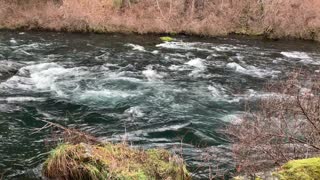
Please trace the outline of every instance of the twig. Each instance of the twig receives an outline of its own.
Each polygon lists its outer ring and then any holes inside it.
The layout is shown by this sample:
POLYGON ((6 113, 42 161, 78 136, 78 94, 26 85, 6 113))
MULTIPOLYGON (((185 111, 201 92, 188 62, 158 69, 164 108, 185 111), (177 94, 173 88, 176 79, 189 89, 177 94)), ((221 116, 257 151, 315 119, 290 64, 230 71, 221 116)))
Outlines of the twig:
POLYGON ((297 99, 298 105, 301 110, 303 114, 309 122, 314 127, 318 133, 319 134, 320 134, 320 130, 318 128, 310 118, 306 111, 302 105, 301 102, 300 97, 301 96, 297 95, 297 99))
POLYGON ((45 129, 47 129, 53 126, 51 125, 53 124, 50 124, 46 123, 43 127, 34 129, 36 130, 36 131, 30 134, 35 134, 45 129))
POLYGON ((158 0, 156 0, 157 7, 163 19, 165 19, 165 16, 164 16, 161 8, 158 0))
POLYGON ((7 171, 6 169, 5 171, 0 174, 0 180, 3 180, 4 178, 4 176, 7 171))
POLYGON ((46 123, 42 128, 38 128, 36 132, 33 133, 35 133, 40 131, 51 127, 55 127, 62 130, 70 136, 73 135, 75 135, 75 137, 84 137, 86 141, 87 140, 96 143, 103 143, 93 136, 87 134, 77 130, 73 129, 67 128, 59 124, 55 123, 45 120, 39 120, 46 123))

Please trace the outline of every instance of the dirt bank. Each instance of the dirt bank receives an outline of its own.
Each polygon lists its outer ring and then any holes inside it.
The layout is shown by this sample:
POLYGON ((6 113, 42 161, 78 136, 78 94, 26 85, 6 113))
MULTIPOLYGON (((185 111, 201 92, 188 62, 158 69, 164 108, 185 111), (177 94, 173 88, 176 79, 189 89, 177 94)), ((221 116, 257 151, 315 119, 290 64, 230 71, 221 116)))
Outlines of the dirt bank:
POLYGON ((271 38, 292 38, 320 40, 320 0, 210 0, 0 0, 1 5, 0 10, 0 27, 12 29, 20 28, 35 29, 44 29, 62 31, 124 32, 147 33, 185 33, 190 34, 215 36, 233 33, 253 35, 264 35, 271 38))

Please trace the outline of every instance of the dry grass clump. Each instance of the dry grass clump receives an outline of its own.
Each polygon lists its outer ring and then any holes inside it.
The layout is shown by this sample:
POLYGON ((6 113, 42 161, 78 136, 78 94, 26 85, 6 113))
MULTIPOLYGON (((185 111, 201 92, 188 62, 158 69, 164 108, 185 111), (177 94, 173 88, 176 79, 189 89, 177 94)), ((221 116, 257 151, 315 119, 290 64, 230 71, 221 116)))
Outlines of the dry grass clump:
POLYGON ((38 128, 36 132, 50 128, 54 132, 50 139, 63 141, 56 148, 52 150, 49 156, 43 166, 43 175, 49 179, 67 180, 71 179, 84 180, 117 179, 137 179, 141 180, 158 179, 175 179, 179 180, 190 179, 190 175, 182 158, 172 154, 168 151, 163 149, 158 149, 140 150, 129 146, 125 143, 118 144, 106 143, 90 135, 75 129, 64 127, 59 124, 44 120, 40 120, 46 124, 42 127, 38 128))
POLYGON ((273 38, 296 38, 320 40, 320 4, 318 0, 241 0, 237 1, 233 0, 218 0, 214 1, 208 0, 157 0, 153 1, 149 0, 48 0, 44 1, 36 0, 0 0, 1 5, 0 10, 0 27, 13 29, 17 28, 46 29, 61 31, 78 31, 85 32, 89 31, 98 32, 126 32, 149 33, 184 33, 202 35, 225 35, 231 33, 236 33, 254 35, 264 35, 273 38))
POLYGON ((249 110, 247 114, 243 116, 241 122, 228 126, 227 133, 232 136, 234 157, 238 166, 238 171, 249 174, 264 170, 275 166, 279 166, 290 160, 313 157, 320 155, 320 73, 313 74, 296 72, 290 78, 280 83, 270 83, 266 88, 271 94, 270 96, 261 100, 255 109, 249 110))
POLYGON ((74 145, 66 143, 60 145, 52 151, 50 155, 44 164, 43 169, 43 173, 46 177, 56 179, 70 179, 87 180, 110 179, 137 179, 141 180, 156 179, 173 179, 177 180, 190 179, 190 176, 181 158, 171 155, 168 151, 160 149, 152 149, 144 151, 131 148, 124 144, 113 144, 109 143, 101 145, 91 145, 83 143, 74 145))

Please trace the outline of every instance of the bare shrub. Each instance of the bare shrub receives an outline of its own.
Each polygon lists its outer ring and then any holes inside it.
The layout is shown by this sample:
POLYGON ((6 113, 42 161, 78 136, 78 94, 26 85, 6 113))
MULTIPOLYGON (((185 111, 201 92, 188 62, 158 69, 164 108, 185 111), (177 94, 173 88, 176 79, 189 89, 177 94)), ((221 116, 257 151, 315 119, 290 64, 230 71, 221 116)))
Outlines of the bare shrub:
POLYGON ((288 79, 279 83, 269 83, 266 88, 271 94, 267 97, 262 99, 254 109, 248 109, 248 113, 242 117, 240 122, 230 125, 227 129, 227 133, 232 136, 234 157, 238 166, 237 170, 248 174, 253 173, 282 164, 290 160, 295 159, 312 157, 320 154, 320 74, 314 74, 297 72, 290 75, 288 79))
POLYGON ((54 30, 74 31, 115 32, 159 33, 185 33, 203 35, 225 35, 231 33, 265 35, 274 38, 296 38, 320 40, 320 4, 318 0, 240 0, 238 1, 232 0, 123 0, 18 0, 0 0, 0 27, 11 28, 47 29, 54 30))

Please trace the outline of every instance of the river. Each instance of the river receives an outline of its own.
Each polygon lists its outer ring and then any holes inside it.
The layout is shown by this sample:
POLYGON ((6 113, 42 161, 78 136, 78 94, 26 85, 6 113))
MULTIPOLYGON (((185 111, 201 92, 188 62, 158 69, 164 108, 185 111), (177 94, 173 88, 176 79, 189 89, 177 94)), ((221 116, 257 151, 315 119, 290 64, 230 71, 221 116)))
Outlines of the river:
POLYGON ((177 153, 182 153, 195 178, 204 179, 209 175, 209 168, 230 171, 235 167, 232 159, 231 146, 221 130, 226 124, 237 121, 244 111, 243 105, 247 102, 254 102, 269 94, 263 91, 263 83, 272 80, 277 81, 294 69, 305 69, 319 74, 320 64, 320 44, 306 41, 271 41, 262 39, 235 36, 216 38, 193 37, 180 35, 171 42, 161 42, 158 35, 131 35, 111 34, 107 35, 67 33, 0 31, 0 173, 4 173, 4 179, 41 179, 41 164, 46 158, 50 149, 47 142, 51 140, 47 130, 36 133, 36 129, 41 127, 45 124, 39 120, 43 119, 82 130, 106 141, 118 142, 127 139, 128 143, 141 148, 162 147, 177 153))

